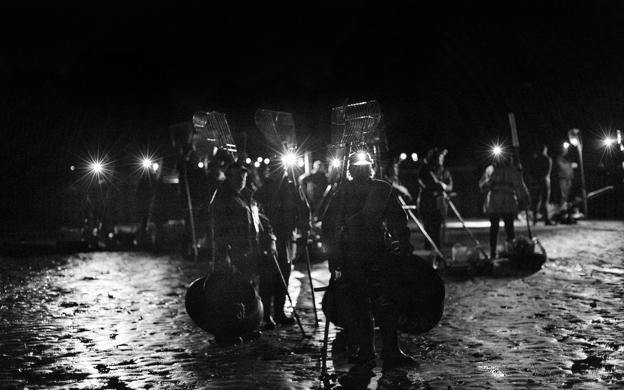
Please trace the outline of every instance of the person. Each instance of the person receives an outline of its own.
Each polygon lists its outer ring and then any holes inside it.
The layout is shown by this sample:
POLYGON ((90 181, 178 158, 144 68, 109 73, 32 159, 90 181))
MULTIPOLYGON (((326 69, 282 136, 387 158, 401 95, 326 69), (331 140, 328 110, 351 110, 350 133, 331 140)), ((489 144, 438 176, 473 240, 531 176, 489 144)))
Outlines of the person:
POLYGON ((548 204, 550 199, 551 189, 551 181, 550 177, 552 168, 552 160, 548 153, 548 148, 546 144, 541 144, 532 156, 529 166, 529 175, 531 191, 531 209, 533 213, 533 225, 537 224, 539 213, 542 217, 545 225, 553 225, 548 214, 548 204))
POLYGON ((264 248, 260 245, 263 229, 257 208, 252 207, 241 193, 245 187, 247 175, 247 167, 237 162, 233 162, 224 167, 225 179, 216 192, 208 214, 213 239, 214 271, 210 277, 212 292, 205 296, 210 299, 212 308, 235 308, 233 317, 217 312, 213 315, 224 317, 221 322, 236 324, 215 334, 217 343, 224 345, 235 343, 242 338, 256 338, 262 334, 257 330, 262 317, 262 305, 259 298, 255 300, 254 295, 247 292, 256 290, 258 275, 258 268, 260 253, 264 248), (258 321, 249 321, 248 315, 258 316, 258 321), (245 306, 251 311, 245 312, 245 306))
MULTIPOLYGON (((452 192, 453 188, 453 180, 450 172, 444 165, 445 157, 448 150, 435 147, 429 150, 419 174, 419 178, 422 188, 418 203, 418 209, 422 218, 424 227, 427 232, 437 247, 441 247, 442 230, 444 226, 448 210, 448 206, 444 194, 452 192)), ((432 246, 429 241, 425 241, 425 249, 431 250, 432 246)))
POLYGON ((414 158, 402 160, 398 165, 398 180, 407 190, 411 196, 411 201, 406 200, 407 203, 416 205, 421 191, 420 183, 418 178, 423 162, 414 158))
POLYGON ((313 162, 311 173, 302 175, 299 180, 308 200, 314 217, 317 215, 319 205, 329 183, 324 165, 319 159, 313 162))
POLYGON ((288 248, 292 245, 295 228, 299 228, 304 233, 309 230, 310 218, 310 212, 308 204, 300 197, 295 184, 285 172, 282 166, 274 168, 255 194, 255 199, 259 204, 262 214, 266 216, 271 225, 276 239, 277 261, 284 278, 283 282, 277 271, 272 257, 264 257, 264 262, 261 266, 260 273, 260 293, 265 309, 264 325, 265 329, 274 329, 276 324, 285 325, 293 325, 296 321, 284 313, 284 307, 287 291, 284 285, 284 281, 288 283, 291 272, 291 262, 288 255, 288 248))
POLYGON ((406 202, 409 203, 413 200, 412 196, 407 187, 402 184, 399 179, 399 163, 395 161, 389 161, 388 165, 384 171, 383 180, 384 180, 391 184, 394 189, 402 196, 403 196, 406 202))
POLYGON ((228 165, 225 170, 226 181, 219 187, 210 210, 211 225, 214 232, 215 272, 239 272, 251 280, 258 272, 259 236, 261 227, 258 213, 250 205, 240 192, 245 188, 247 173, 247 168, 240 164, 235 162, 228 165))
POLYGON ((527 206, 530 199, 528 190, 522 176, 522 172, 516 165, 512 163, 512 156, 502 153, 497 157, 493 164, 489 165, 479 181, 479 187, 486 196, 484 207, 484 213, 489 217, 490 223, 489 239, 490 243, 490 258, 496 258, 497 252, 497 242, 500 219, 504 221, 507 242, 511 244, 515 237, 514 226, 514 220, 519 210, 527 206))
POLYGON ((400 350, 398 339, 398 315, 395 302, 391 299, 392 283, 389 276, 394 266, 388 248, 403 255, 411 254, 413 248, 409 241, 410 232, 407 226, 407 218, 391 185, 383 181, 372 179, 372 160, 370 154, 360 151, 349 156, 348 171, 352 179, 342 184, 330 201, 327 212, 322 222, 324 241, 329 253, 329 267, 343 303, 340 310, 344 328, 348 339, 347 343, 351 354, 349 361, 357 365, 374 366, 376 355, 374 340, 375 320, 379 323, 383 345, 381 356, 384 369, 413 364, 415 360, 400 350))
POLYGON ((558 177, 560 192, 560 208, 564 210, 568 209, 568 204, 574 177, 574 164, 569 157, 569 152, 568 147, 564 147, 561 154, 557 158, 558 177))

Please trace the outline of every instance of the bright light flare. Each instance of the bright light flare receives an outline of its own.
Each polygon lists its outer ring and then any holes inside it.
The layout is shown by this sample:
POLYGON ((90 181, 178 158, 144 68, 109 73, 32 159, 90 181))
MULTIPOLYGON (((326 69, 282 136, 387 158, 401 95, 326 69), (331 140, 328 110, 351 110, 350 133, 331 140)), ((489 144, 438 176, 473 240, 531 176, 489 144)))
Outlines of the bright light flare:
POLYGON ((616 143, 616 139, 612 138, 608 136, 603 139, 603 145, 607 147, 611 147, 612 145, 616 143))
POLYGON ((405 153, 400 153, 399 158, 402 161, 406 159, 407 158, 407 154, 405 153))
POLYGON ((260 167, 260 163, 259 161, 255 161, 254 163, 254 167, 258 168, 260 167))
POLYGON ((259 163, 261 163, 263 161, 263 157, 259 157, 255 160, 259 163))
POLYGON ((251 165, 252 159, 248 157, 245 159, 245 163, 249 165, 250 163, 251 165))
POLYGON ((501 155, 503 151, 502 147, 499 145, 494 145, 492 148, 492 152, 495 157, 497 157, 501 155))
POLYGON ((267 165, 269 165, 270 161, 270 160, 269 158, 265 158, 264 160, 264 164, 267 165))
POLYGON ((141 164, 144 169, 147 169, 152 168, 154 163, 153 162, 150 158, 144 158, 141 160, 141 164))
POLYGON ((203 162, 199 162, 198 165, 198 167, 203 169, 205 165, 203 162))
POLYGON ((96 160, 89 163, 89 169, 94 175, 98 176, 104 173, 104 166, 103 162, 99 160, 96 160))
POLYGON ((153 163, 152 166, 153 171, 158 171, 158 170, 160 166, 158 163, 153 163))
POLYGON ((292 166, 296 164, 298 159, 297 158, 296 154, 293 152, 287 152, 282 155, 281 160, 284 165, 288 167, 292 166))
POLYGON ((418 157, 417 153, 412 153, 411 156, 412 161, 416 162, 417 160, 418 162, 418 157))
POLYGON ((570 146, 570 143, 566 142, 563 142, 563 149, 567 150, 570 146))
POLYGON ((75 166, 74 170, 79 170, 81 173, 81 180, 87 181, 90 184, 95 182, 101 184, 112 178, 112 163, 108 156, 109 155, 97 153, 98 154, 91 154, 81 162, 80 166, 75 166))
POLYGON ((365 161, 367 158, 367 153, 364 151, 358 151, 356 155, 357 160, 361 161, 365 161))
POLYGON ((334 159, 331 159, 331 166, 335 168, 340 168, 342 164, 340 159, 336 158, 332 158, 334 159))

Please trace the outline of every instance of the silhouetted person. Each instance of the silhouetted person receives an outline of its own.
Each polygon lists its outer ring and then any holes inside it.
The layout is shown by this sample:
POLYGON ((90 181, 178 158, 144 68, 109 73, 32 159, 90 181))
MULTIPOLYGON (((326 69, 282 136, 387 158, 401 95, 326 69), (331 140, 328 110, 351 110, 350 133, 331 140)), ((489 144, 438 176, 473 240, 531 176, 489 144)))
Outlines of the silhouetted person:
POLYGON ((548 154, 548 150, 547 146, 542 144, 531 157, 529 168, 529 177, 531 193, 531 209, 533 213, 533 225, 537 223, 539 214, 541 213, 543 220, 546 225, 551 225, 552 223, 548 215, 548 204, 550 199, 551 189, 551 181, 552 159, 548 154))
POLYGON ((317 160, 313 162, 310 174, 304 175, 300 178, 300 182, 308 200, 314 217, 317 215, 319 205, 329 183, 324 165, 321 161, 317 160))
POLYGON ((504 154, 497 157, 493 164, 488 166, 485 171, 479 182, 479 186, 482 192, 487 194, 484 206, 484 213, 489 217, 490 223, 490 230, 489 234, 490 244, 490 258, 496 258, 498 232, 500 220, 504 221, 507 242, 511 244, 515 237, 514 227, 513 223, 518 211, 526 206, 530 199, 529 193, 523 179, 521 170, 513 164, 511 156, 504 154))
POLYGON ((388 294, 391 289, 388 276, 392 268, 386 237, 391 236, 391 246, 400 254, 410 254, 413 248, 409 242, 410 231, 407 227, 407 219, 391 186, 384 181, 372 179, 372 159, 368 153, 358 152, 350 155, 348 171, 353 179, 341 185, 330 203, 323 222, 323 234, 329 253, 329 266, 336 284, 339 297, 344 303, 341 309, 351 354, 350 362, 371 367, 376 357, 374 341, 374 320, 379 323, 383 344, 382 356, 384 369, 415 363, 414 359, 400 351, 398 340, 398 315, 395 304, 388 294))
MULTIPOLYGON (((277 260, 285 281, 287 284, 291 273, 291 264, 288 254, 288 249, 293 242, 295 229, 298 228, 305 233, 309 229, 310 213, 308 205, 300 196, 294 183, 289 176, 285 176, 283 167, 278 166, 273 168, 270 175, 265 180, 263 185, 255 194, 255 198, 259 204, 263 214, 268 218, 276 238, 277 260)), ((260 293, 265 309, 265 328, 270 329, 274 328, 276 324, 287 325, 293 325, 296 320, 284 314, 284 307, 287 291, 271 257, 264 257, 260 270, 260 293)))
POLYGON ((560 200, 560 206, 563 210, 567 209, 573 182, 574 176, 574 165, 569 156, 569 152, 568 148, 564 148, 561 153, 557 158, 557 168, 561 199, 560 200))
MULTIPOLYGON (((448 206, 444 194, 453 191, 453 181, 449 170, 445 168, 444 161, 447 151, 436 148, 432 148, 428 153, 424 163, 419 172, 419 178, 422 187, 420 195, 418 208, 423 221, 424 228, 439 249, 441 245, 442 228, 445 223, 448 210, 448 206)), ((425 249, 432 249, 431 244, 425 240, 425 249)))

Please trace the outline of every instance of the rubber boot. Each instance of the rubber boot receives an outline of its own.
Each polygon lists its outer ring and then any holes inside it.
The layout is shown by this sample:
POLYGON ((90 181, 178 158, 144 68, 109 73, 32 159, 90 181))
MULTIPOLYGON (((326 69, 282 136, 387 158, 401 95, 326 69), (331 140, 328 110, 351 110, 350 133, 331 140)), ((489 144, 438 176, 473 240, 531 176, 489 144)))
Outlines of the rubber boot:
POLYGON ((274 297, 274 318, 276 323, 280 325, 284 325, 288 326, 296 323, 295 319, 291 317, 287 317, 284 313, 284 307, 286 298, 285 295, 280 293, 274 297))
POLYGON ((382 368, 386 370, 404 366, 414 366, 418 364, 414 358, 406 354, 400 349, 398 341, 398 330, 397 321, 392 318, 386 318, 381 322, 380 327, 383 345, 382 356, 383 363, 382 368))
POLYGON ((272 316, 271 315, 271 297, 262 297, 261 299, 263 304, 264 310, 264 316, 263 321, 264 319, 263 329, 268 330, 272 330, 276 328, 276 324, 272 316))
POLYGON ((366 366, 371 368, 375 366, 376 354, 374 342, 374 337, 375 333, 374 328, 374 323, 371 315, 369 314, 367 319, 362 318, 362 320, 357 323, 356 327, 357 353, 353 354, 349 357, 349 363, 366 366))

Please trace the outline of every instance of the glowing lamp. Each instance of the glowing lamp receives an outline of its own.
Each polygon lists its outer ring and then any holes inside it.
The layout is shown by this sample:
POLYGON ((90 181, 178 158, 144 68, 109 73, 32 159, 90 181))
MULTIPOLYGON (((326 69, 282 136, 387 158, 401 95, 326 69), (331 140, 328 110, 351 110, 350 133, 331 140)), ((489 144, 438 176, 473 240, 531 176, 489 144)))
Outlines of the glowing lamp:
POLYGON ((89 164, 89 168, 93 174, 99 175, 103 173, 104 167, 101 161, 94 161, 89 164))
POLYGON ((75 166, 74 165, 70 165, 69 169, 72 171, 76 170, 75 169, 75 166))
POLYGON ((297 163, 297 156, 292 152, 286 152, 281 158, 282 163, 287 166, 292 166, 297 163))
POLYGON ((254 167, 258 168, 260 167, 260 163, 259 161, 255 161, 254 163, 254 167))
POLYGON ((336 158, 333 158, 331 161, 331 166, 335 168, 339 168, 341 165, 341 163, 340 159, 336 158))
POLYGON ((259 157, 255 160, 259 163, 261 163, 263 161, 263 157, 259 157))
POLYGON ((153 163, 152 165, 152 169, 155 171, 157 171, 159 168, 159 164, 157 163, 153 163))
POLYGON ((402 161, 406 159, 407 158, 407 154, 405 153, 400 153, 399 158, 402 161))
POLYGON ((267 165, 269 165, 270 161, 270 160, 269 158, 265 158, 264 160, 264 164, 267 165))
POLYGON ((305 162, 303 158, 299 158, 298 160, 297 158, 297 164, 299 168, 300 166, 300 168, 305 166, 305 162))
POLYGON ((144 169, 148 169, 153 166, 153 162, 148 158, 144 158, 143 160, 142 158, 141 164, 144 169))
POLYGON ((567 142, 563 142, 563 149, 567 149, 566 150, 570 147, 570 143, 567 142))
POLYGON ((252 159, 248 157, 245 159, 245 163, 247 164, 251 164, 252 160, 252 159))
POLYGON ((607 137, 604 138, 603 141, 604 146, 609 147, 616 143, 616 139, 612 138, 607 136, 607 137))
POLYGON ((199 168, 204 168, 204 163, 203 162, 199 162, 198 165, 199 168))
POLYGON ((492 148, 492 152, 495 157, 497 157, 501 155, 503 151, 502 147, 499 145, 494 145, 492 148))
POLYGON ((580 130, 578 129, 570 129, 568 132, 568 137, 570 144, 575 145, 573 146, 577 147, 581 146, 580 135, 580 130))
POLYGON ((412 153, 411 156, 412 161, 416 162, 417 160, 418 162, 418 157, 417 153, 412 153))

